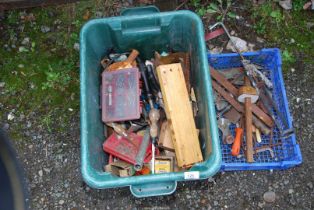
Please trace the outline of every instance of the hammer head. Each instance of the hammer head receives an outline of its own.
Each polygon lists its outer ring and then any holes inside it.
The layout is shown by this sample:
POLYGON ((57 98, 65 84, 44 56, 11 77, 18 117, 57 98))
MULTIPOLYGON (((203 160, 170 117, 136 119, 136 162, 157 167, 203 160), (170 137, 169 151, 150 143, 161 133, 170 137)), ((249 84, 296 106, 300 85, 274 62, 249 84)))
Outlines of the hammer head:
POLYGON ((239 87, 239 92, 238 101, 242 103, 244 103, 246 97, 247 98, 251 98, 251 102, 255 104, 258 99, 258 96, 255 88, 254 88, 250 86, 244 86, 240 88, 239 87))

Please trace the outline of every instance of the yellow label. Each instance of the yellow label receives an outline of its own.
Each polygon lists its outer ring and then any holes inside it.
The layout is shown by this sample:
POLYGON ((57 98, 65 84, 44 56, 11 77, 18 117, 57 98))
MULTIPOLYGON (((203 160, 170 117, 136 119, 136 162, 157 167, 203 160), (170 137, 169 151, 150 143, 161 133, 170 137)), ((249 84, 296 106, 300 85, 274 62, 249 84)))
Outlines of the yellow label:
POLYGON ((171 172, 171 167, 170 163, 171 165, 170 161, 166 160, 156 160, 155 163, 155 173, 167 173, 171 172))

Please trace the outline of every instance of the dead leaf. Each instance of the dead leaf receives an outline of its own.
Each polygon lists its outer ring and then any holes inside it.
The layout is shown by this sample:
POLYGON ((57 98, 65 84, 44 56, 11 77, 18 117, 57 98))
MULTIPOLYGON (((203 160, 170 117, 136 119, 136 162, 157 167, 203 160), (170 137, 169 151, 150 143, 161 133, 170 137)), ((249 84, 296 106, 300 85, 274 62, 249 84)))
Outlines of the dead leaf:
POLYGON ((91 15, 90 11, 88 9, 83 16, 84 21, 85 20, 89 20, 91 15))
POLYGON ((303 7, 304 11, 305 10, 309 9, 312 4, 312 2, 310 1, 306 3, 305 3, 303 7))
POLYGON ((265 0, 253 0, 253 4, 256 5, 260 5, 265 3, 267 1, 265 0))

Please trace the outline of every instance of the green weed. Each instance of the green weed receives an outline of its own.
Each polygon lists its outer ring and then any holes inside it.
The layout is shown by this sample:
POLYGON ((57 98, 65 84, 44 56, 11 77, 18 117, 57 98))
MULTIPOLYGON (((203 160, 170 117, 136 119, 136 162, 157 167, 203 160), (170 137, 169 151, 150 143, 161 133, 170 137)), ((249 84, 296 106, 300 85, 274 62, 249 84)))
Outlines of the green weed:
POLYGON ((303 5, 307 2, 309 1, 307 0, 293 0, 292 2, 293 10, 295 11, 299 11, 303 10, 303 5))
POLYGON ((283 16, 281 14, 280 10, 275 10, 271 12, 270 15, 278 24, 282 19, 283 21, 283 16))
POLYGON ((52 126, 52 121, 51 110, 49 113, 42 118, 42 124, 45 125, 46 129, 51 133, 52 131, 51 124, 52 126))
POLYGON ((284 50, 282 53, 282 59, 284 63, 288 63, 292 64, 290 63, 295 63, 296 60, 295 59, 293 54, 287 50, 284 50))
POLYGON ((10 11, 8 15, 7 20, 9 24, 16 24, 19 18, 19 14, 18 13, 14 11, 10 11))
POLYGON ((217 20, 222 21, 226 18, 232 18, 230 19, 236 18, 236 14, 230 11, 232 1, 230 0, 220 0, 212 1, 211 3, 207 4, 202 4, 201 0, 192 0, 190 4, 196 9, 196 13, 200 16, 213 15, 215 15, 217 20))
POLYGON ((266 24, 262 21, 257 22, 254 26, 253 26, 255 30, 258 34, 262 34, 261 35, 266 33, 266 24))

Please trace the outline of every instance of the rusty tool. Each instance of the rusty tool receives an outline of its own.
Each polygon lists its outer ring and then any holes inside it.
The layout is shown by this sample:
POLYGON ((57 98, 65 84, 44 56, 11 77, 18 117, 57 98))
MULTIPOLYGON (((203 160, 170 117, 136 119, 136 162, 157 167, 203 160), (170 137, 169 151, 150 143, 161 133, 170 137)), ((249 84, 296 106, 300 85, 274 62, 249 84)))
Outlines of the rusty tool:
MULTIPOLYGON (((253 121, 256 127, 258 127, 262 132, 266 134, 267 132, 269 135, 269 128, 266 127, 271 127, 273 126, 273 122, 272 119, 259 108, 254 104, 252 104, 252 112, 257 116, 256 118, 253 114, 253 121)), ((242 104, 235 100, 233 96, 232 96, 213 80, 212 79, 212 84, 213 88, 233 106, 238 112, 243 113, 244 113, 244 109, 242 104)))
POLYGON ((260 97, 265 108, 271 116, 274 121, 277 128, 279 129, 281 139, 282 138, 287 138, 294 134, 294 129, 289 127, 287 120, 279 109, 277 105, 272 98, 271 95, 264 85, 262 85, 261 88, 260 97), (281 124, 280 124, 279 120, 277 120, 272 109, 272 106, 279 117, 285 128, 282 128, 281 124))
MULTIPOLYGON (((222 86, 230 92, 230 93, 227 92, 214 81, 212 81, 212 84, 215 90, 233 106, 239 112, 243 113, 245 111, 244 110, 241 104, 237 103, 237 101, 232 97, 237 97, 238 95, 238 89, 225 78, 217 71, 211 68, 210 73, 213 79, 214 79, 222 86), (232 96, 230 94, 231 92, 232 96)), ((269 127, 273 127, 273 121, 271 117, 270 117, 264 112, 255 104, 252 104, 252 110, 255 115, 269 127)))
POLYGON ((219 112, 217 114, 217 119, 218 119, 225 115, 225 113, 229 111, 232 107, 230 104, 226 104, 228 105, 221 110, 219 110, 219 112))
POLYGON ((226 111, 228 112, 224 113, 224 117, 228 119, 228 121, 229 119, 231 123, 236 124, 240 119, 242 115, 234 108, 233 107, 230 109, 226 111))
POLYGON ((268 146, 263 146, 265 147, 256 148, 254 152, 254 154, 256 154, 262 152, 268 151, 273 159, 275 157, 274 152, 272 148, 268 146))
POLYGON ((105 69, 111 64, 112 64, 113 61, 110 59, 106 57, 101 60, 101 64, 103 68, 104 69, 105 69))
POLYGON ((234 141, 234 139, 229 128, 230 124, 230 121, 227 119, 220 117, 218 120, 218 128, 221 130, 222 134, 222 139, 225 144, 232 144, 234 141))
POLYGON ((218 124, 218 128, 221 130, 222 134, 222 141, 226 144, 232 144, 234 140, 233 136, 232 135, 229 127, 231 122, 228 119, 224 118, 223 117, 224 113, 226 113, 231 107, 231 105, 229 104, 219 112, 217 114, 218 124))
MULTIPOLYGON (((219 72, 227 79, 229 80, 233 80, 238 77, 243 76, 244 72, 243 67, 238 67, 240 68, 234 68, 222 69, 221 68, 219 72)), ((242 78, 243 80, 243 77, 242 78)))
POLYGON ((134 48, 126 60, 114 63, 108 66, 106 70, 111 71, 113 71, 121 69, 136 67, 135 59, 136 59, 139 54, 140 53, 136 50, 134 48))
POLYGON ((273 85, 272 84, 270 80, 257 69, 257 67, 248 60, 244 58, 243 54, 240 51, 234 42, 229 32, 225 26, 222 22, 218 22, 212 26, 210 26, 210 30, 214 29, 216 26, 220 25, 224 30, 231 42, 231 43, 236 50, 239 55, 241 59, 241 62, 245 70, 245 73, 246 75, 249 79, 253 86, 256 90, 257 94, 259 93, 259 88, 258 90, 257 85, 253 78, 253 75, 257 75, 264 81, 268 88, 272 88, 273 85))
POLYGON ((282 142, 277 142, 279 143, 270 143, 267 145, 260 146, 253 149, 255 150, 263 148, 268 148, 268 147, 272 148, 280 146, 282 146, 282 142))
MULTIPOLYGON (((269 115, 268 111, 265 106, 261 100, 259 100, 257 103, 257 105, 260 109, 261 107, 261 110, 265 112, 265 113, 269 115)), ((259 98, 261 99, 261 97, 259 98)))
POLYGON ((219 95, 215 93, 214 92, 214 96, 215 106, 217 110, 217 111, 221 112, 222 110, 226 110, 225 109, 228 105, 228 103, 224 98, 219 95))
POLYGON ((245 73, 244 75, 244 71, 243 67, 238 67, 240 68, 234 68, 222 69, 221 68, 219 72, 228 80, 233 84, 236 85, 242 86, 243 84, 244 78, 243 80, 245 73))
MULTIPOLYGON (((256 65, 251 63, 249 60, 242 60, 242 63, 244 67, 246 70, 247 71, 251 72, 251 75, 254 77, 258 76, 263 82, 264 80, 264 82, 267 87, 267 88, 271 89, 273 88, 273 84, 272 83, 262 72, 258 70, 256 65)), ((256 85, 255 87, 258 89, 256 85)))
POLYGON ((244 103, 245 109, 245 124, 246 144, 246 152, 247 162, 251 163, 254 162, 253 153, 253 149, 252 128, 252 103, 256 103, 257 99, 258 101, 258 96, 256 90, 250 85, 250 81, 247 76, 246 78, 245 76, 245 86, 242 86, 239 90, 238 102, 244 103))

